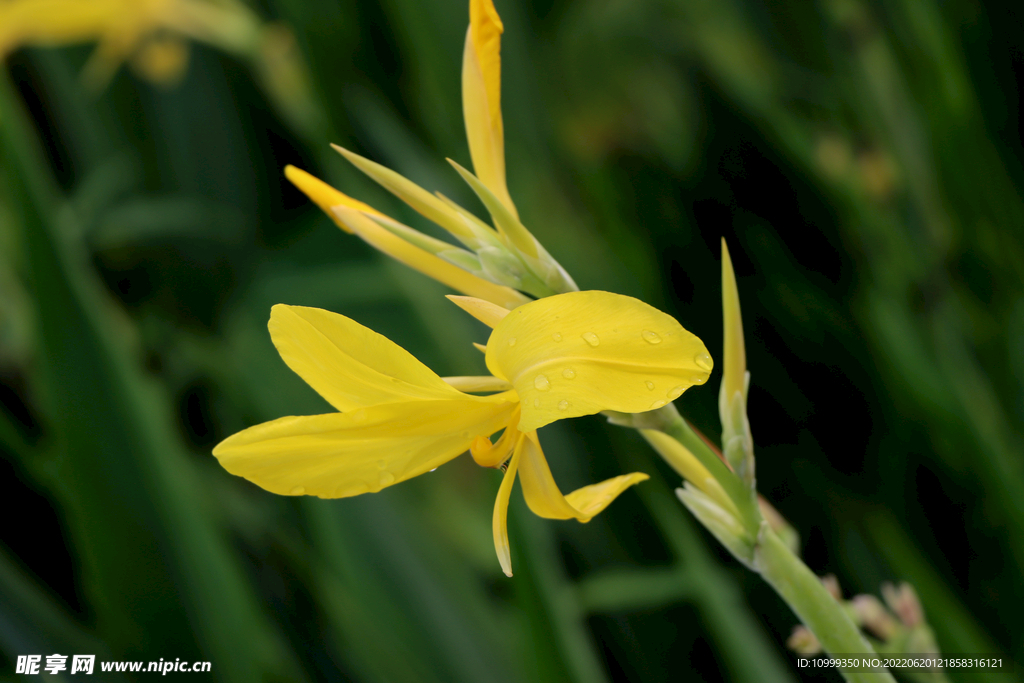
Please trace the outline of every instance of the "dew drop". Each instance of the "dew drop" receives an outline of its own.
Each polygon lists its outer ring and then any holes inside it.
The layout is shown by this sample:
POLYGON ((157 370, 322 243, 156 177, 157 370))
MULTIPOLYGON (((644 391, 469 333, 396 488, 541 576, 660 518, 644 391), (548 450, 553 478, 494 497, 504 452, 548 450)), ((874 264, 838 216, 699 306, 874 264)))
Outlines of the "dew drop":
POLYGON ((643 330, 641 334, 642 338, 647 342, 651 344, 659 344, 662 340, 660 336, 654 332, 649 330, 643 330))
POLYGON ((381 486, 387 486, 393 484, 395 480, 395 476, 391 472, 385 471, 380 473, 379 480, 381 486))
POLYGON ((385 460, 380 460, 378 461, 377 462, 377 467, 382 470, 386 468, 387 464, 385 460))
POLYGON ((698 376, 693 378, 693 382, 698 385, 702 385, 703 384, 707 381, 707 377, 703 376, 698 376))
POLYGON ((541 400, 538 398, 533 399, 533 404, 535 408, 539 408, 541 404, 541 400))
POLYGON ((572 368, 565 368, 562 372, 562 376, 566 379, 574 379, 576 376, 576 371, 572 368))
POLYGON ((590 332, 582 334, 582 338, 592 347, 596 347, 601 343, 599 338, 596 333, 590 332))
POLYGON ((652 392, 655 388, 655 384, 651 381, 646 381, 645 384, 648 390, 652 390, 652 392))
POLYGON ((517 341, 518 340, 514 337, 510 337, 508 340, 508 344, 510 347, 515 345, 517 341))
POLYGON ((670 400, 674 400, 678 398, 684 391, 686 387, 680 385, 673 388, 667 395, 670 400))
POLYGON ((561 411, 566 411, 569 406, 569 402, 566 400, 561 400, 558 404, 557 408, 561 411))
POLYGON ((462 431, 461 434, 462 438, 469 438, 470 436, 470 432, 468 431, 462 431))
POLYGON ((536 389, 540 391, 548 391, 550 388, 550 381, 545 375, 541 374, 536 377, 534 383, 536 389))
POLYGON ((561 333, 556 332, 552 334, 552 339, 556 342, 561 342, 563 338, 561 333))
POLYGON ((302 486, 297 486, 290 490, 290 495, 298 496, 305 494, 305 488, 302 486))
POLYGON ((430 469, 429 472, 433 472, 436 471, 437 467, 430 469))
POLYGON ((360 409, 351 413, 353 421, 362 422, 366 420, 366 415, 365 410, 360 409))
POLYGON ((712 360, 709 354, 705 353, 699 353, 694 358, 694 363, 703 370, 710 372, 712 369, 712 360))
POLYGON ((664 400, 655 400, 651 405, 650 410, 658 409, 666 405, 667 402, 664 400))

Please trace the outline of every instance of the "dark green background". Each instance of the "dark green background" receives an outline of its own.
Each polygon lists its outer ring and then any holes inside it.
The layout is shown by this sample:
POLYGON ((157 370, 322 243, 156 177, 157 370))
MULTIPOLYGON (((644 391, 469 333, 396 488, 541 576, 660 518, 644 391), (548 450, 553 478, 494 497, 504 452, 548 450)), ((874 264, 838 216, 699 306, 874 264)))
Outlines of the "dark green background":
MULTIPOLYGON (((90 94, 76 80, 88 49, 22 50, 9 57, 0 100, 0 451, 0 496, 7 503, 0 554, 0 648, 5 679, 17 654, 94 653, 101 659, 205 659, 224 681, 781 681, 801 678, 783 644, 796 620, 771 591, 718 548, 670 494, 679 482, 635 435, 590 417, 543 429, 542 440, 563 491, 635 468, 653 475, 588 525, 538 520, 513 493, 510 528, 515 579, 504 578, 493 553, 488 522, 500 475, 464 459, 379 494, 337 501, 276 497, 224 472, 209 453, 218 440, 253 423, 327 408, 277 357, 264 327, 273 303, 316 305, 345 314, 394 339, 441 374, 481 373, 482 357, 468 345, 486 333, 441 297, 444 288, 383 258, 337 228, 282 178, 283 165, 295 163, 418 228, 425 223, 356 173, 326 143, 339 142, 481 211, 443 157, 468 164, 458 81, 468 10, 462 0, 265 0, 257 10, 292 27, 311 74, 309 116, 296 118, 268 96, 248 63, 196 46, 184 81, 172 89, 145 83, 123 69, 104 93, 90 94)), ((503 90, 509 185, 524 221, 583 287, 628 293, 670 312, 705 341, 719 365, 708 385, 687 391, 678 405, 706 434, 715 435, 721 340, 719 238, 728 238, 739 281, 752 383, 749 402, 761 490, 799 531, 812 570, 836 574, 847 593, 876 592, 882 580, 913 582, 944 652, 1001 652, 1024 663, 1021 569, 1024 564, 1024 307, 1019 107, 1024 15, 1015 3, 919 0, 603 0, 511 3, 496 3, 504 21, 503 90)))

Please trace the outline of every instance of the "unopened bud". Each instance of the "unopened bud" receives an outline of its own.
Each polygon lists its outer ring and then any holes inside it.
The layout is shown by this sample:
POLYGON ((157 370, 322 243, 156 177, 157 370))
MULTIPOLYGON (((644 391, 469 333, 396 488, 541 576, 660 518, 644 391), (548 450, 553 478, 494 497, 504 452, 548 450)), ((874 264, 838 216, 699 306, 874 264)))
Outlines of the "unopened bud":
POLYGON ((899 628, 897 623, 877 598, 872 595, 858 595, 853 597, 851 604, 856 622, 884 641, 888 640, 896 634, 899 628))
POLYGON ((882 584, 881 589, 882 595, 889 607, 899 618, 904 625, 912 630, 924 622, 923 609, 914 589, 910 584, 903 582, 897 587, 887 582, 882 584))
POLYGON ((842 601, 842 592, 836 576, 831 574, 820 577, 823 585, 836 601, 842 601))
POLYGON ((799 625, 793 628, 791 636, 787 639, 786 644, 789 649, 799 654, 808 655, 814 655, 822 652, 822 647, 816 636, 808 629, 805 626, 799 625))

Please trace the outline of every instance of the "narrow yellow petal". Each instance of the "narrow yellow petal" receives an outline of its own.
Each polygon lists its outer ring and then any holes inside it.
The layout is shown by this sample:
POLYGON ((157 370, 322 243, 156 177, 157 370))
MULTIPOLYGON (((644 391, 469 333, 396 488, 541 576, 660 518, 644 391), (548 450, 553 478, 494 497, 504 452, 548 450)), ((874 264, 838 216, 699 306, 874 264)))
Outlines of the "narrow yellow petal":
POLYGON ((347 232, 353 232, 350 228, 338 219, 331 209, 336 206, 345 206, 352 209, 384 217, 381 213, 364 203, 350 197, 341 192, 307 172, 290 165, 285 167, 285 177, 315 203, 341 228, 347 232))
POLYGON ((486 346, 475 342, 471 344, 478 350, 482 353, 486 353, 486 346))
POLYGON ((462 78, 463 109, 468 141, 474 169, 481 180, 513 215, 518 215, 507 189, 505 163, 503 125, 501 110, 501 78, 500 45, 503 27, 492 0, 470 0, 470 22, 464 50, 462 78))
POLYGON ((488 436, 506 425, 515 404, 486 397, 466 397, 462 399, 417 401, 372 406, 345 413, 283 418, 244 430, 221 442, 213 452, 225 469, 271 492, 283 495, 313 495, 323 498, 345 497, 372 492, 427 472, 466 451, 477 436, 488 436))
POLYGON ((510 309, 530 301, 528 297, 510 288, 480 278, 402 239, 383 228, 360 212, 343 206, 334 206, 333 211, 338 220, 346 225, 369 244, 402 263, 464 294, 489 301, 497 305, 510 309))
POLYGON ((337 145, 331 145, 335 150, 372 179, 403 201, 419 213, 457 237, 472 239, 476 236, 456 210, 443 201, 396 172, 337 145))
POLYGON ((675 439, 661 431, 644 429, 639 431, 662 457, 684 480, 689 481, 725 509, 740 518, 739 512, 721 485, 696 457, 684 446, 675 439))
POLYGON ((448 295, 447 298, 475 318, 489 327, 494 328, 509 313, 508 309, 496 305, 490 302, 471 297, 448 295))
POLYGON ((524 497, 529 508, 538 516, 550 519, 577 519, 588 522, 588 517, 572 506, 565 499, 554 480, 535 431, 522 434, 521 445, 516 449, 522 451, 520 478, 524 497))
POLYGON ((730 256, 724 238, 722 238, 722 293, 724 326, 723 381, 723 389, 728 401, 738 391, 746 395, 745 382, 746 370, 745 349, 739 298, 736 280, 730 256))
POLYGON ((321 309, 278 304, 273 307, 268 325, 272 340, 285 363, 308 384, 337 409, 343 411, 378 404, 423 399, 463 398, 460 393, 405 350, 385 337, 344 316, 321 309))
POLYGON ((522 431, 531 431, 559 419, 593 414, 603 410, 642 412, 664 406, 694 384, 704 384, 711 370, 711 359, 703 343, 670 316, 630 297, 598 291, 564 293, 535 301, 515 309, 495 327, 487 343, 486 364, 493 375, 510 381, 522 400, 522 431))
POLYGON ((618 476, 599 483, 583 487, 565 496, 567 502, 574 508, 584 515, 585 519, 580 519, 581 522, 586 522, 601 512, 624 491, 635 484, 649 479, 649 475, 639 472, 618 476))
POLYGON ((453 388, 461 392, 468 393, 480 393, 501 392, 511 390, 511 385, 505 380, 490 376, 450 376, 442 378, 444 382, 453 388))
POLYGON ((510 496, 518 467, 520 455, 520 449, 516 447, 503 478, 496 499, 492 519, 492 529, 497 557, 504 573, 507 577, 512 577, 510 550, 507 529, 507 515, 510 496))

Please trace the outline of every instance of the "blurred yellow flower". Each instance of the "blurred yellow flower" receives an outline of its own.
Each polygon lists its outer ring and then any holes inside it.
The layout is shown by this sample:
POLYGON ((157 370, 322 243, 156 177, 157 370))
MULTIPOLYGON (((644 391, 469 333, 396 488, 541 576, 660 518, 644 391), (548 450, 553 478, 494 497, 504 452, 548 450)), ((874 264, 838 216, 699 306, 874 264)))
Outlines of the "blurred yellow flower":
MULTIPOLYGON (((395 172, 339 146, 333 146, 350 162, 404 202, 459 240, 466 249, 429 237, 344 194, 303 171, 290 166, 285 169, 287 178, 322 208, 343 230, 356 234, 379 249, 463 293, 479 296, 467 290, 468 283, 479 291, 485 288, 476 280, 542 297, 579 289, 571 278, 522 223, 506 186, 503 125, 500 102, 501 79, 500 38, 504 28, 491 0, 470 0, 470 22, 465 45, 462 75, 463 112, 474 174, 453 161, 448 160, 484 204, 491 217, 493 228, 445 196, 432 194, 395 172), (400 257, 396 253, 396 243, 385 244, 369 235, 376 229, 387 231, 409 243, 400 257), (468 273, 455 283, 443 262, 468 273)), ((509 309, 528 300, 513 292, 492 290, 497 297, 483 297, 509 309)))
POLYGON ((266 27, 246 5, 236 0, 0 0, 0 57, 22 46, 50 46, 94 42, 98 45, 83 70, 83 79, 94 88, 105 85, 124 61, 129 60, 140 74, 156 82, 173 82, 181 76, 187 63, 187 39, 198 40, 237 54, 250 55, 258 51, 266 27))
POLYGON ((486 347, 487 377, 440 378, 401 347, 344 316, 318 309, 278 305, 273 308, 269 326, 272 339, 286 364, 340 412, 314 416, 286 417, 249 428, 222 441, 213 452, 225 469, 277 494, 339 498, 373 492, 429 471, 469 450, 479 465, 506 469, 493 512, 494 543, 503 571, 512 575, 506 524, 508 501, 517 474, 529 508, 543 518, 589 521, 628 487, 647 478, 643 473, 624 474, 563 496, 554 481, 535 430, 556 420, 609 410, 639 412, 661 407, 692 385, 705 383, 712 365, 703 343, 671 317, 635 299, 605 292, 589 291, 556 295, 509 310, 481 299, 452 297, 462 308, 493 328, 486 347), (504 429, 496 443, 488 437, 504 429))

